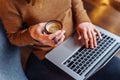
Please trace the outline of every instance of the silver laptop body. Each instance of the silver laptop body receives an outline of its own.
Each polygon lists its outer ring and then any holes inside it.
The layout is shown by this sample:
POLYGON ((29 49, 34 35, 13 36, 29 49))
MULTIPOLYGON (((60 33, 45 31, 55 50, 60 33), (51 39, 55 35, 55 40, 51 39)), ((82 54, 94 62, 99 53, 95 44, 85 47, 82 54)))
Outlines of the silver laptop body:
MULTIPOLYGON (((53 63, 54 64, 62 70, 68 74, 72 77, 77 80, 84 80, 88 78, 97 71, 109 61, 120 49, 120 37, 103 29, 99 27, 97 27, 98 29, 101 33, 101 34, 105 34, 106 35, 102 38, 106 38, 106 36, 111 39, 113 39, 112 42, 102 41, 104 42, 104 44, 108 43, 108 45, 106 45, 102 48, 107 48, 102 52, 103 49, 100 49, 102 50, 97 52, 97 49, 101 48, 101 44, 100 43, 99 47, 94 50, 95 49, 86 49, 84 48, 82 43, 84 42, 82 41, 83 40, 79 41, 78 41, 76 36, 72 36, 57 47, 55 48, 46 55, 46 59, 53 63), (95 60, 90 59, 88 63, 87 61, 87 57, 90 57, 85 55, 88 54, 89 54, 91 58, 92 57, 97 56, 95 55, 97 54, 93 55, 92 51, 99 54, 96 58, 93 59, 95 60), (76 59, 73 58, 76 58, 76 54, 78 59, 77 58, 76 62, 72 62, 76 59), (82 61, 82 58, 86 59, 82 61), (82 53, 82 57, 81 58, 81 53, 82 53), (76 65, 79 64, 79 66, 76 65), (79 52, 80 54, 78 54, 79 52), (83 65, 84 63, 84 67, 83 65), (112 44, 109 44, 110 43, 112 44)), ((107 38, 106 40, 108 40, 107 38)), ((103 46, 103 43, 102 44, 103 46)))

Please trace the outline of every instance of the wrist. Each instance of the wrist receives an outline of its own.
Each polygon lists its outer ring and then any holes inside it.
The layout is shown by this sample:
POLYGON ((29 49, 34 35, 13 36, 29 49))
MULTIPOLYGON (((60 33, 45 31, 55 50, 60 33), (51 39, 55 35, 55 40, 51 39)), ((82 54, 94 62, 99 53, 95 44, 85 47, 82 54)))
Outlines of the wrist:
POLYGON ((76 26, 86 25, 91 24, 91 22, 83 22, 81 23, 80 23, 76 26))
POLYGON ((37 43, 39 42, 32 37, 31 28, 28 28, 26 31, 26 38, 28 39, 29 45, 39 44, 37 43))

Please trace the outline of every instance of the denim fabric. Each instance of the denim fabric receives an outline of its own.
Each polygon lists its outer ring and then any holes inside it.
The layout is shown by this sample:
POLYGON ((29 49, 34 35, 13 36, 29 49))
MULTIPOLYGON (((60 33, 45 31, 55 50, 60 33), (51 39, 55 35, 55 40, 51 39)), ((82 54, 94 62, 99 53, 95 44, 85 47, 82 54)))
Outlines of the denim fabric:
POLYGON ((0 80, 28 80, 25 75, 22 69, 20 58, 20 48, 15 46, 11 45, 6 37, 4 29, 0 21, 0 80))
MULTIPOLYGON (((26 75, 27 75, 29 80, 75 80, 66 74, 61 70, 57 68, 52 64, 46 60, 40 60, 33 54, 31 54, 28 60, 27 67, 26 75)), ((113 57, 110 62, 99 71, 92 76, 88 79, 86 80, 120 80, 120 58, 116 57, 113 57)))
POLYGON ((117 57, 113 57, 110 62, 107 62, 109 63, 96 73, 94 74, 96 75, 94 75, 90 78, 87 80, 120 80, 120 58, 117 57))
POLYGON ((29 80, 74 80, 74 79, 60 69, 51 63, 47 60, 46 59, 42 60, 40 60, 33 54, 31 54, 28 60, 27 64, 26 68, 27 66, 26 70, 26 74, 29 80))

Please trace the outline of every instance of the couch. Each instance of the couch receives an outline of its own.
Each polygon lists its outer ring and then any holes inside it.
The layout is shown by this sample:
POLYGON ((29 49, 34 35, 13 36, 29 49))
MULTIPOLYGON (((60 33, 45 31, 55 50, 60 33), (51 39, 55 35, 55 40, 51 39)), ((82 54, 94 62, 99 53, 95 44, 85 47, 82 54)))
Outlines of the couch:
POLYGON ((28 80, 23 71, 20 58, 20 47, 15 46, 11 45, 6 37, 5 32, 5 31, 1 22, 0 23, 0 80, 28 80))

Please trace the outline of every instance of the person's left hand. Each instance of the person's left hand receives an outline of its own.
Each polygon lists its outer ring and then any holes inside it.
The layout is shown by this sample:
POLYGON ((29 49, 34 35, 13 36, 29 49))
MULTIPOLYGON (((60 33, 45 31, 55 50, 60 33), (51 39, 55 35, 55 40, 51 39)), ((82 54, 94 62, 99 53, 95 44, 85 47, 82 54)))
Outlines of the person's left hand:
POLYGON ((93 48, 97 46, 96 37, 97 34, 99 38, 102 39, 102 37, 100 33, 92 23, 88 22, 82 22, 84 23, 80 23, 76 28, 76 30, 78 34, 78 39, 79 41, 82 37, 84 39, 84 43, 86 48, 88 48, 90 45, 90 48, 93 48))

